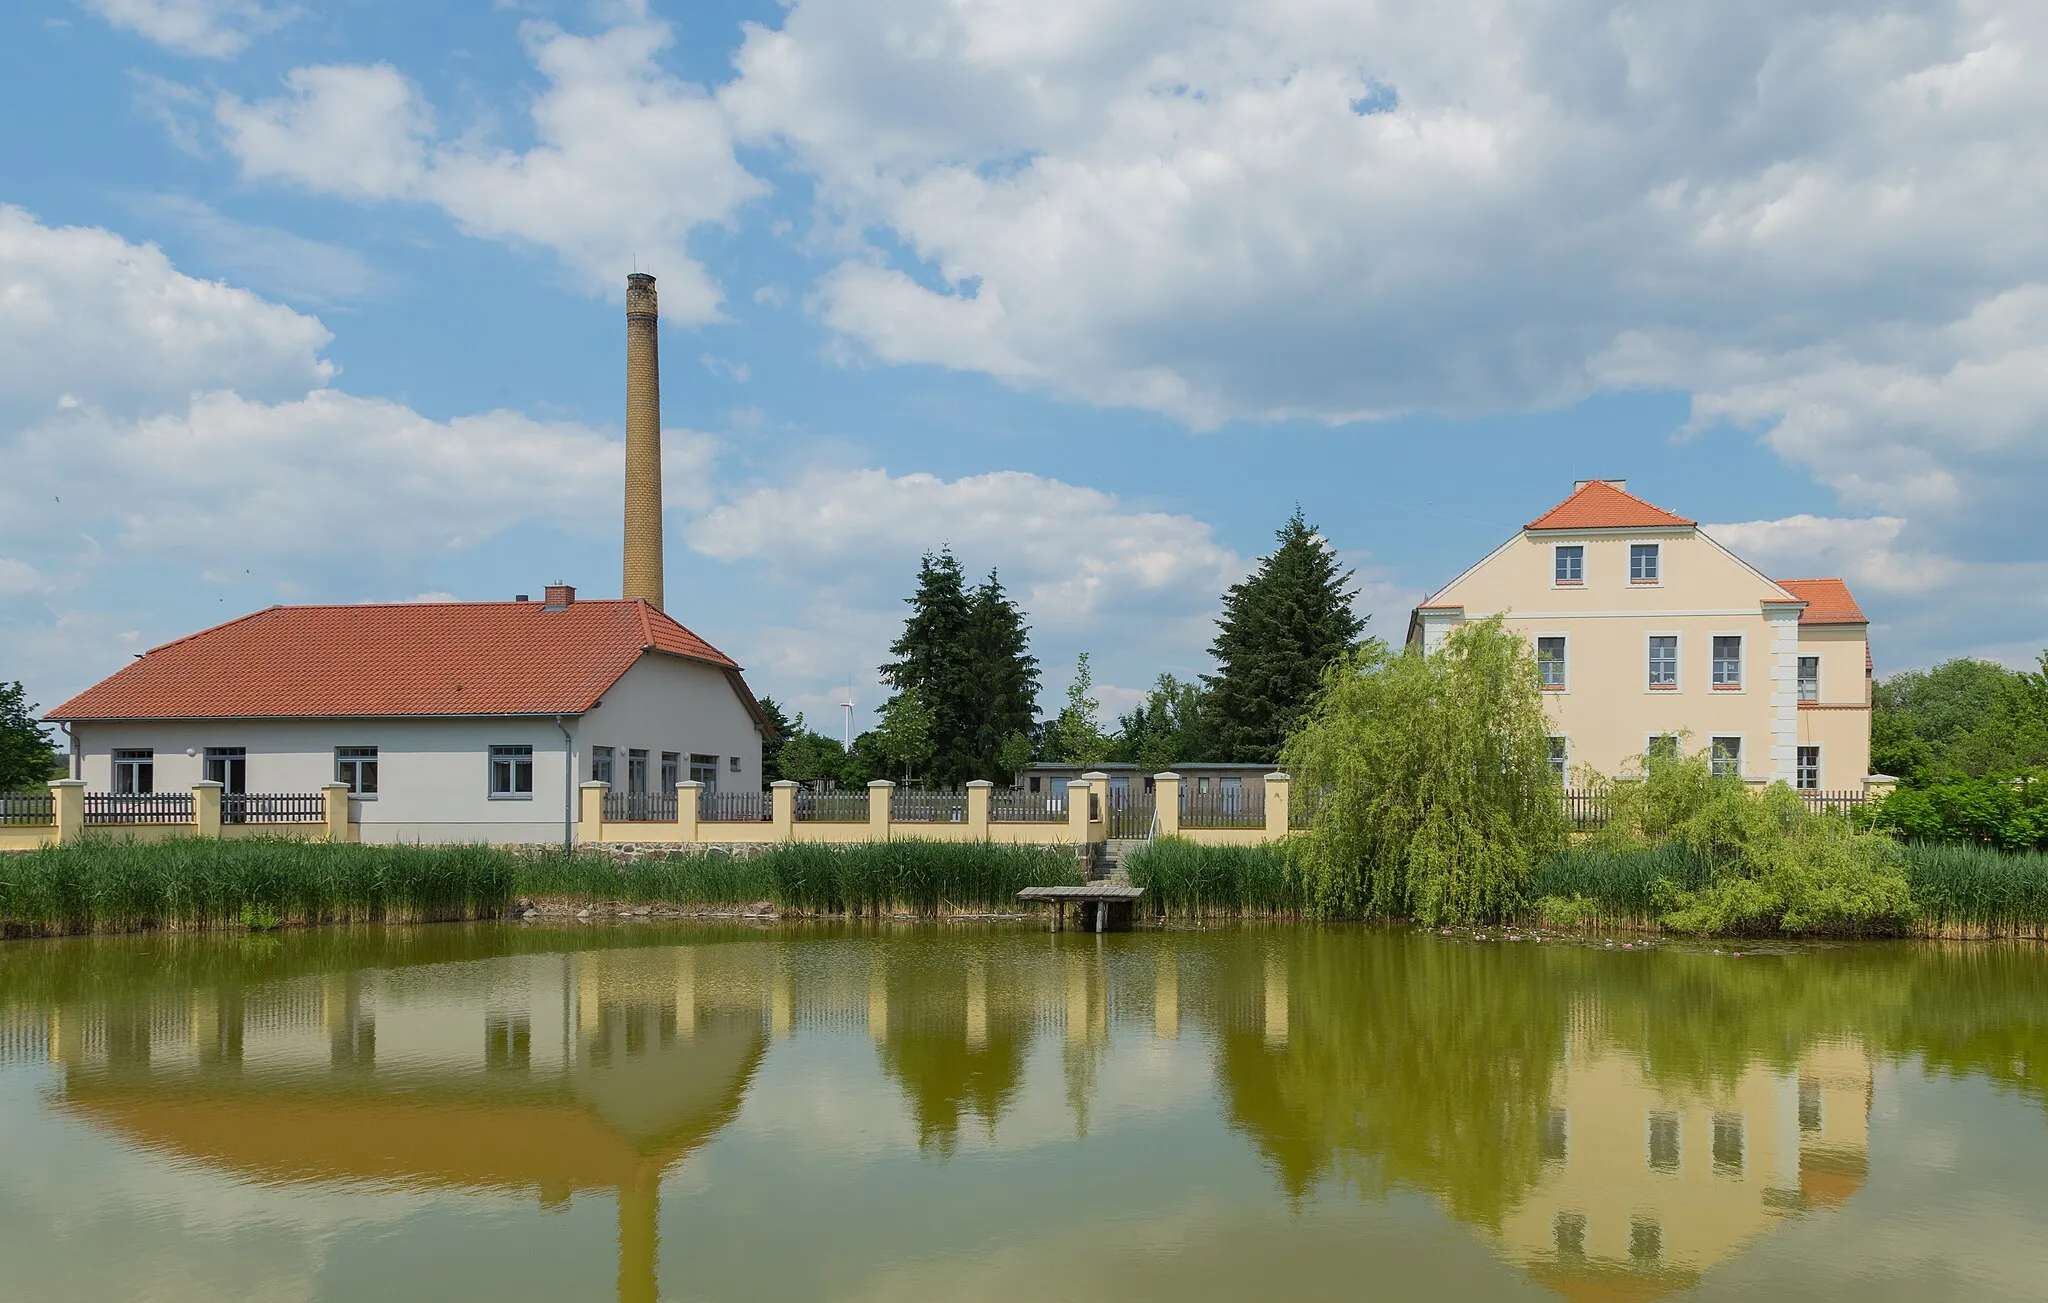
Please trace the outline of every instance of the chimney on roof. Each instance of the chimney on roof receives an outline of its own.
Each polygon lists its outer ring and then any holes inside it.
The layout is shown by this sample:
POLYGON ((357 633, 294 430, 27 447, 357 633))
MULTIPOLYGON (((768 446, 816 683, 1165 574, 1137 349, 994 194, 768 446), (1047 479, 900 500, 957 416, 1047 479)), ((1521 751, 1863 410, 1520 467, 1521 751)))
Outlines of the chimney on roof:
POLYGON ((627 390, 624 531, 623 598, 644 600, 658 610, 664 605, 659 379, 658 374, 658 307, 654 276, 636 272, 628 276, 626 294, 627 336, 627 390))
POLYGON ((576 598, 575 587, 564 584, 551 584, 544 588, 544 610, 562 610, 573 604, 576 598))
POLYGON ((528 602, 530 599, 529 594, 521 593, 515 596, 515 601, 521 603, 528 602))
POLYGON ((1574 485, 1574 492, 1582 490, 1590 484, 1596 482, 1604 482, 1611 485, 1617 489, 1626 492, 1627 479, 1608 479, 1604 481, 1587 479, 1575 480, 1574 485))

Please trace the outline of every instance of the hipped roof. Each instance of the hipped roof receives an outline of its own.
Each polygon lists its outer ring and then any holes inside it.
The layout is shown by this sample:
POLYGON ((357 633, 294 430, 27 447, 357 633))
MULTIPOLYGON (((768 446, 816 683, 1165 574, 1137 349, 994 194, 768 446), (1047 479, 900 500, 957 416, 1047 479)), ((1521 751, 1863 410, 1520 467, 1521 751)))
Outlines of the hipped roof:
POLYGON ((1589 480, 1578 486, 1570 496, 1525 526, 1525 530, 1579 530, 1586 529, 1691 527, 1698 523, 1653 505, 1627 492, 1615 483, 1603 480, 1589 480))

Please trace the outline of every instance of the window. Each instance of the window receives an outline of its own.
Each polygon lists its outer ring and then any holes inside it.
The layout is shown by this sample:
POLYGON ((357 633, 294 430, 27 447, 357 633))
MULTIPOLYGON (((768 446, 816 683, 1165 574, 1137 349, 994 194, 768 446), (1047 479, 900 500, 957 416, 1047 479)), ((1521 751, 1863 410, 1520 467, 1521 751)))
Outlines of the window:
POLYGON ((1031 776, 1028 780, 1028 792, 1035 794, 1040 793, 1041 789, 1041 778, 1038 776, 1031 776))
POLYGON ((114 772, 114 793, 123 795, 151 794, 154 789, 153 749, 116 750, 113 754, 114 772))
POLYGON ((1797 701, 1803 703, 1819 701, 1819 656, 1800 656, 1797 660, 1797 701))
POLYGON ((719 769, 719 757, 715 755, 698 754, 694 753, 689 756, 690 768, 690 778, 702 784, 705 791, 715 791, 718 785, 719 769))
POLYGON ((1587 1220, 1584 1214, 1579 1212, 1559 1212, 1554 1223, 1554 1240, 1558 1257, 1567 1261, 1583 1261, 1586 1255, 1587 1220))
POLYGON ((1548 740, 1549 751, 1548 756, 1550 769, 1555 779, 1562 785, 1567 781, 1568 740, 1561 736, 1551 736, 1548 740))
POLYGON ((1672 691, 1678 688, 1678 637, 1674 635, 1651 635, 1648 642, 1648 687, 1654 690, 1672 691))
POLYGON ((1224 777, 1219 780, 1220 784, 1220 797, 1224 812, 1234 813, 1238 811, 1241 796, 1242 780, 1236 777, 1224 777))
POLYGON ((486 1068, 498 1071, 521 1071, 531 1069, 531 1033, 529 1017, 522 1015, 491 1013, 486 1016, 486 1068))
POLYGON ((1207 793, 1210 789, 1210 780, 1206 777, 1199 777, 1197 780, 1197 790, 1201 793, 1207 793))
POLYGON ((1666 1112, 1650 1113, 1648 1120, 1648 1165, 1654 1172, 1677 1172, 1680 1166, 1681 1138, 1680 1121, 1676 1114, 1666 1112))
POLYGON ((1818 1082, 1801 1078, 1798 1087, 1798 1123, 1801 1134, 1819 1133, 1823 1125, 1821 1088, 1818 1082))
POLYGON ((591 781, 612 783, 614 774, 614 748, 607 746, 594 746, 592 750, 591 771, 591 781))
POLYGON ((204 752, 203 777, 208 781, 222 783, 226 795, 241 795, 247 792, 247 768, 246 747, 207 747, 204 752))
POLYGON ((1566 686, 1566 638, 1562 635, 1537 637, 1537 659, 1540 686, 1546 690, 1563 690, 1566 686))
POLYGON ((729 772, 737 774, 742 772, 742 758, 738 756, 729 757, 729 772))
POLYGON ((490 793, 491 799, 531 799, 533 791, 533 748, 529 745, 492 745, 489 750, 490 793))
POLYGON ((1710 742, 1710 768, 1714 776, 1742 777, 1741 756, 1742 739, 1738 737, 1721 736, 1712 738, 1710 742))
POLYGON ((378 792, 378 751, 376 747, 355 746, 335 748, 335 780, 348 786, 350 795, 361 798, 374 798, 378 792))
POLYGON ((1740 1178, 1744 1167, 1744 1120, 1742 1115, 1733 1113, 1716 1113, 1713 1118, 1712 1160, 1715 1174, 1740 1178))
POLYGON ((1795 788, 1804 791, 1818 791, 1820 786, 1820 746, 1797 746, 1796 751, 1795 774, 1795 788))
POLYGON ((637 795, 645 795, 648 789, 649 767, 649 752, 644 749, 633 749, 628 751, 628 792, 637 795))
POLYGON ((1544 1137, 1542 1158, 1546 1161, 1564 1162, 1568 1157, 1569 1120, 1567 1109, 1560 1107, 1552 1107, 1549 1112, 1544 1137))
POLYGON ((1633 1265, 1639 1269, 1655 1268, 1661 1260, 1661 1226, 1656 1220, 1638 1215, 1631 1221, 1630 1254, 1633 1265))
POLYGON ((1554 553, 1554 583, 1561 586, 1577 586, 1583 584, 1583 545, 1558 545, 1554 553))
POLYGON ((661 755, 661 766, 660 770, 661 790, 665 793, 673 794, 681 779, 681 762, 680 753, 663 751, 661 755))
POLYGON ((1655 584, 1661 581, 1660 558, 1660 545, 1653 543, 1639 543, 1630 545, 1630 582, 1636 584, 1655 584))
POLYGON ((1712 639, 1712 686, 1718 690, 1736 690, 1742 687, 1742 637, 1738 635, 1715 635, 1712 639))
POLYGON ((1675 759, 1679 753, 1679 740, 1676 734, 1650 735, 1646 742, 1645 755, 1654 759, 1675 759))

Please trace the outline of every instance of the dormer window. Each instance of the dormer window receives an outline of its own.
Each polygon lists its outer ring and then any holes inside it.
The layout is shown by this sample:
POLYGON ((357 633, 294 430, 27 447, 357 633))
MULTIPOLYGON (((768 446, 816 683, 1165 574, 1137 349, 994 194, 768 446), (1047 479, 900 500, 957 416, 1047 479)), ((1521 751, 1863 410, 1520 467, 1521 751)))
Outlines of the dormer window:
POLYGON ((1584 582, 1584 546, 1579 544, 1557 545, 1554 551, 1554 584, 1558 586, 1582 586, 1584 582))
POLYGON ((1656 584, 1661 583, 1660 545, 1655 543, 1636 543, 1630 545, 1630 583, 1635 584, 1656 584))

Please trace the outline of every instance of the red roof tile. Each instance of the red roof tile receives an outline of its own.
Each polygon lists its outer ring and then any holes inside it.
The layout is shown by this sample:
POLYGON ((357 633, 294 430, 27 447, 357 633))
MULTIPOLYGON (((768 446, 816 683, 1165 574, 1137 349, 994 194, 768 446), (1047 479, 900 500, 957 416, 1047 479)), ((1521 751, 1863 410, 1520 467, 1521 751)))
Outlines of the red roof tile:
POLYGON ((1615 483, 1602 480, 1585 481, 1566 499, 1524 527, 1529 530, 1683 527, 1694 526, 1696 522, 1666 511, 1628 493, 1615 483))
POLYGON ((557 611, 536 602, 437 603, 269 608, 157 648, 49 713, 51 719, 250 718, 572 714, 587 711, 648 648, 721 668, 758 721, 760 713, 734 662, 677 622, 640 601, 578 600, 557 611))
POLYGON ((1795 597, 1808 602, 1800 617, 1801 625, 1836 624, 1864 624, 1868 621, 1842 579, 1837 578, 1782 579, 1776 582, 1795 597))

